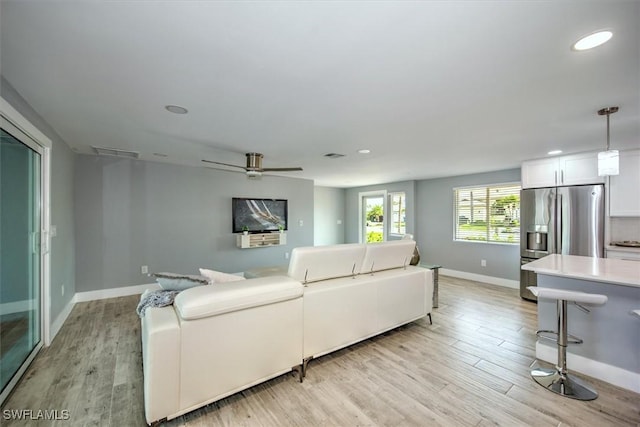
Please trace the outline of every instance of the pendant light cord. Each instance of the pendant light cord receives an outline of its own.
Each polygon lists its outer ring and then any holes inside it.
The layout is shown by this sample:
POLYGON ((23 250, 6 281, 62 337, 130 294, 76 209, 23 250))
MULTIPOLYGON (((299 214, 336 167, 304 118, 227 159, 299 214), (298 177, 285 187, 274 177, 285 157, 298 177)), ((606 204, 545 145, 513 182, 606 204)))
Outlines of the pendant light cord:
POLYGON ((609 151, 610 149, 610 127, 609 123, 610 117, 610 113, 607 113, 606 117, 607 119, 607 141, 606 150, 609 151))

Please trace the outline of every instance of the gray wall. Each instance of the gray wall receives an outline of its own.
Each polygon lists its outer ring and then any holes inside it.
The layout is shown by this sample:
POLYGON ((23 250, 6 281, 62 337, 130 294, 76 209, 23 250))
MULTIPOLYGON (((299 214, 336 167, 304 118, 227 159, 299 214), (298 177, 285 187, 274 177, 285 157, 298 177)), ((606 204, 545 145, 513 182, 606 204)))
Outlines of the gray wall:
POLYGON ((345 190, 340 188, 333 188, 316 186, 314 189, 314 246, 326 245, 341 244, 345 242, 345 190))
POLYGON ((75 258, 73 192, 74 160, 75 154, 62 139, 29 105, 2 76, 0 83, 0 95, 29 121, 52 141, 51 158, 51 223, 57 227, 57 236, 51 239, 51 301, 50 312, 52 320, 56 319, 63 309, 70 301, 76 291, 75 280, 75 258), (65 292, 62 296, 61 286, 65 285, 65 292))
POLYGON ((203 267, 231 273, 259 267, 287 264, 286 254, 295 246, 313 246, 314 215, 313 182, 309 180, 264 176, 259 180, 248 180, 244 174, 204 168, 78 154, 76 163, 75 190, 76 245, 77 249, 76 268, 77 292, 149 283, 154 279, 141 274, 141 265, 148 265, 150 273, 165 271, 198 275, 198 268, 203 267), (231 197, 263 197, 288 199, 289 227, 287 234, 287 245, 240 250, 236 245, 236 237, 232 232, 231 197))
POLYGON ((453 207, 453 189, 457 187, 514 182, 520 182, 520 168, 502 171, 444 178, 418 181, 416 194, 418 218, 417 223, 417 240, 421 253, 421 261, 425 263, 439 264, 448 269, 490 276, 512 280, 519 280, 519 245, 513 245, 453 241, 454 220, 453 207), (486 267, 479 266, 483 258, 488 262, 486 267))
POLYGON ((363 192, 387 190, 389 192, 396 192, 405 191, 407 199, 406 203, 406 232, 412 234, 417 238, 416 219, 416 181, 404 181, 377 185, 350 188, 346 189, 345 206, 346 215, 345 232, 345 242, 350 243, 354 243, 358 242, 359 236, 359 193, 363 192))

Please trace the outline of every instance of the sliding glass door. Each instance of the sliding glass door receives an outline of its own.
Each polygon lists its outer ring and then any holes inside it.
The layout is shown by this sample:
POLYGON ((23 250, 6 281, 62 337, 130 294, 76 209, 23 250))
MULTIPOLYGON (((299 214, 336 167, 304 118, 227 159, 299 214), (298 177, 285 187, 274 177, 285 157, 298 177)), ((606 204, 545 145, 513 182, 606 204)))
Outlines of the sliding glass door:
POLYGON ((10 391, 42 345, 42 264, 41 260, 42 200, 42 148, 26 135, 3 118, 0 131, 0 383, 1 387, 0 402, 4 401, 10 391))

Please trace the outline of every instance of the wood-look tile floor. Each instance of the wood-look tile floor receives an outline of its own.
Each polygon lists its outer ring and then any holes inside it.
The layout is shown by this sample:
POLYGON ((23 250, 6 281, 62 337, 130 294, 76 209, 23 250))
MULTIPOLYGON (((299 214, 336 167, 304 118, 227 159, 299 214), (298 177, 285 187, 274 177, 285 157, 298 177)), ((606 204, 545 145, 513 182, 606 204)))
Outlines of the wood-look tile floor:
MULTIPOLYGON (((520 299, 516 290, 440 276, 440 305, 433 313, 433 325, 421 320, 313 361, 303 384, 292 374, 287 374, 165 423, 170 426, 376 426, 620 426, 640 426, 640 395, 587 377, 601 394, 596 401, 584 402, 559 397, 536 384, 529 377, 529 367, 535 359, 536 305, 520 299)), ((43 350, 29 368, 23 380, 6 402, 1 411, 2 425, 144 426, 140 323, 134 311, 138 297, 125 297, 78 304, 51 346, 43 350), (6 421, 3 411, 12 409, 51 410, 69 410, 69 421, 6 421)))

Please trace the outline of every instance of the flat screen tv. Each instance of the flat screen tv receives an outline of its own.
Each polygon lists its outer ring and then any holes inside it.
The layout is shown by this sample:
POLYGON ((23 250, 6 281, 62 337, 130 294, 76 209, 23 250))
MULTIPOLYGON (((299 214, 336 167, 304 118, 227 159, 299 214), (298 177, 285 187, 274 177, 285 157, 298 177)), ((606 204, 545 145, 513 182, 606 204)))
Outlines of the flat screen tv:
POLYGON ((262 233, 283 230, 287 230, 288 220, 288 201, 283 199, 245 198, 232 198, 233 233, 238 233, 246 230, 251 233, 262 233))

